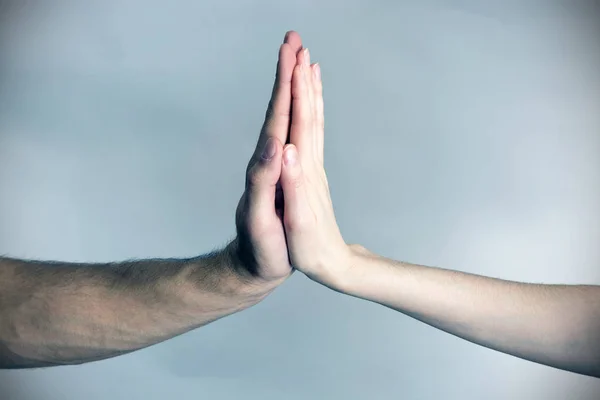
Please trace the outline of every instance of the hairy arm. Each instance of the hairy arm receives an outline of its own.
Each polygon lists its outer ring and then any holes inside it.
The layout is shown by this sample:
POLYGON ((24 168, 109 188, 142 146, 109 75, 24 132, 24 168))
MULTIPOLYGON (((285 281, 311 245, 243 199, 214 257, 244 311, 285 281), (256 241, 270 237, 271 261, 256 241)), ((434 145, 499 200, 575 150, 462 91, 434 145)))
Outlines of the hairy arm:
POLYGON ((238 235, 224 250, 189 259, 160 259, 104 264, 86 264, 28 261, 0 257, 0 368, 22 368, 84 363, 116 356, 160 342, 254 305, 266 296, 292 273, 280 213, 276 207, 276 184, 280 177, 282 148, 288 133, 291 104, 290 86, 297 53, 302 47, 301 38, 295 31, 288 31, 279 50, 276 77, 264 124, 254 153, 247 167, 246 187, 236 210, 236 228, 238 235))
POLYGON ((190 259, 158 259, 106 264, 85 264, 27 261, 0 257, 0 368, 28 368, 81 363, 113 357, 160 342, 251 306, 261 300, 280 283, 259 280, 244 272, 234 255, 235 241, 225 250, 190 259))
POLYGON ((514 282, 455 271, 403 263, 373 254, 361 246, 351 245, 350 250, 351 257, 344 275, 334 282, 333 287, 342 292, 387 306, 449 333, 480 345, 528 360, 569 371, 592 376, 600 377, 600 286, 582 285, 551 285, 514 282))

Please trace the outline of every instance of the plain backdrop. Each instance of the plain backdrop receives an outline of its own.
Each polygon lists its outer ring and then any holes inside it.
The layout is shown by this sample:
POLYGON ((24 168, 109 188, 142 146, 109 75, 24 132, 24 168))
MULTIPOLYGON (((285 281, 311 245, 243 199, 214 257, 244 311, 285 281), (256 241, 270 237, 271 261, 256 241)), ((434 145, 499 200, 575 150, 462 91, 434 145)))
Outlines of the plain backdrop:
MULTIPOLYGON (((336 214, 344 238, 391 258, 516 280, 550 283, 600 283, 600 6, 594 1, 273 1, 151 1, 145 0, 47 1, 1 0, 0 13, 0 253, 23 258, 94 262, 153 257, 190 257, 221 246, 234 236, 234 209, 243 190, 245 166, 253 150, 271 91, 279 43, 288 29, 298 30, 323 72, 326 113, 326 165, 336 214)), ((497 399, 526 400, 599 399, 600 380, 552 369, 476 346, 379 305, 335 293, 297 273, 259 305, 154 347, 110 360, 72 367, 0 372, 1 400, 148 399, 497 399)))

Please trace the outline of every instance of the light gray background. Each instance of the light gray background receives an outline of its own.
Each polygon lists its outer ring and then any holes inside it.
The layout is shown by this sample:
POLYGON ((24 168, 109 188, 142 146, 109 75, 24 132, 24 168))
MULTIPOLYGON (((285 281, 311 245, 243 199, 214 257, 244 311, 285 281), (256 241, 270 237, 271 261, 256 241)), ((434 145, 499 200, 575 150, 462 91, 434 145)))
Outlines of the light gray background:
MULTIPOLYGON (((132 258, 194 256, 226 243, 234 234, 234 210, 243 188, 245 166, 255 143, 271 88, 278 47, 286 30, 297 29, 322 68, 326 95, 326 165, 339 224, 346 240, 393 258, 511 279, 552 283, 600 283, 600 11, 592 1, 295 1, 30 1, 0 1, 0 253, 18 257, 94 262, 132 258)), ((259 305, 168 342, 118 358, 82 366, 0 373, 0 399, 412 399, 598 399, 600 381, 523 361, 463 341, 378 305, 334 293, 297 274, 259 305)))

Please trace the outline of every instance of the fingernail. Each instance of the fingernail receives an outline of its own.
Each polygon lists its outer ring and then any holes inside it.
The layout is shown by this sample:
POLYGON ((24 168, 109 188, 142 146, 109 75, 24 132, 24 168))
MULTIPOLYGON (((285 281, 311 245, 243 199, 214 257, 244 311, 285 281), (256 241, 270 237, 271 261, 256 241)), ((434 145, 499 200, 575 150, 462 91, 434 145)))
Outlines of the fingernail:
POLYGON ((304 51, 304 63, 306 66, 310 66, 310 54, 308 49, 307 47, 304 51))
POLYGON ((265 144, 265 146, 263 150, 262 156, 261 156, 263 160, 270 160, 275 154, 276 150, 274 141, 272 138, 268 138, 268 139, 265 144))
POLYGON ((288 33, 287 31, 284 37, 283 43, 286 43, 288 39, 291 32, 292 31, 288 31, 288 33))
POLYGON ((321 81, 321 75, 320 66, 318 63, 314 65, 314 74, 315 78, 317 81, 321 81))
POLYGON ((294 165, 296 161, 297 158, 296 151, 290 148, 288 148, 285 153, 284 156, 284 161, 286 165, 294 165))

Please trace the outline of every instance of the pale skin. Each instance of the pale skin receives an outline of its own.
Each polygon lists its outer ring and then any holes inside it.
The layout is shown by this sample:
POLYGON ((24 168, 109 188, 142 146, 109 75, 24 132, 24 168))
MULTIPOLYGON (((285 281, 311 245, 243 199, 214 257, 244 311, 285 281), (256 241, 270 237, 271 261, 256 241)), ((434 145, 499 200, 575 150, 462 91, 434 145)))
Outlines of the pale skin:
POLYGON ((586 285, 551 285, 514 282, 449 270, 405 263, 377 255, 357 244, 346 244, 337 225, 323 163, 324 121, 322 85, 318 66, 310 65, 308 48, 299 53, 292 84, 293 106, 290 142, 284 149, 281 183, 285 201, 284 223, 289 254, 292 265, 312 279, 336 291, 381 304, 471 342, 528 360, 565 370, 600 378, 600 286, 586 285))
POLYGON ((275 207, 276 187, 281 171, 282 143, 286 141, 290 122, 291 80, 297 54, 302 46, 299 34, 289 31, 280 47, 276 80, 256 149, 248 165, 246 187, 236 211, 237 237, 224 249, 190 259, 143 260, 108 264, 84 264, 20 260, 12 258, 0 258, 0 368, 26 368, 85 363, 124 354, 165 340, 249 307, 261 301, 291 274, 280 209, 275 207), (266 143, 270 137, 272 146, 267 148, 266 143))

